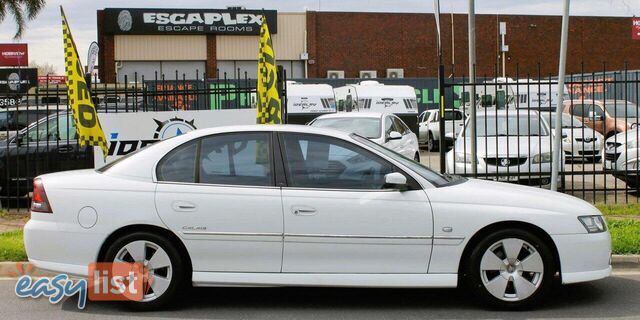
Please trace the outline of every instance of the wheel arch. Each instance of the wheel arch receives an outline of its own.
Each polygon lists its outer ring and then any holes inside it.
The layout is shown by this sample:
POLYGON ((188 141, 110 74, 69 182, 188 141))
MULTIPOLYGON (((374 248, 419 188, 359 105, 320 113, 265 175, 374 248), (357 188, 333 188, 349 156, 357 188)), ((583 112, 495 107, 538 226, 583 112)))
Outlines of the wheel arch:
POLYGON ((120 237, 124 235, 136 232, 147 232, 156 234, 167 238, 175 245, 186 263, 185 266, 187 269, 187 275, 190 279, 192 270, 192 261, 184 243, 176 234, 165 228, 153 225, 143 224, 135 224, 122 227, 116 230, 109 235, 101 245, 96 261, 103 261, 109 246, 115 242, 120 237))
POLYGON ((465 268, 469 262, 471 253, 475 247, 483 238, 496 231, 508 228, 515 229, 519 229, 531 232, 542 239, 552 250, 552 254, 554 259, 554 265, 558 273, 562 276, 561 269, 561 259, 560 261, 558 250, 551 236, 543 229, 531 223, 519 221, 501 221, 486 226, 476 232, 466 244, 462 254, 458 268, 458 286, 462 285, 465 275, 465 268))

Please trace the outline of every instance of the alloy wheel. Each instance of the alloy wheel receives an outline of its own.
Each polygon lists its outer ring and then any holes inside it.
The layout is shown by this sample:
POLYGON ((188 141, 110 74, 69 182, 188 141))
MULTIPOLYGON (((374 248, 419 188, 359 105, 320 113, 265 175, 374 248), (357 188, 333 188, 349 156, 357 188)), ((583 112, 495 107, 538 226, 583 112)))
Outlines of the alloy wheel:
POLYGON ((515 238, 507 238, 496 242, 489 247, 482 256, 480 264, 480 277, 484 286, 491 295, 503 301, 514 302, 525 300, 536 292, 542 283, 544 272, 544 263, 542 258, 534 246, 523 240, 515 238))
POLYGON ((145 269, 145 275, 143 279, 143 284, 144 294, 142 302, 146 302, 154 300, 162 295, 168 288, 171 283, 173 270, 170 258, 166 251, 158 245, 150 241, 142 240, 138 240, 129 243, 122 247, 117 253, 113 262, 119 262, 132 263, 137 262, 142 263, 145 269))

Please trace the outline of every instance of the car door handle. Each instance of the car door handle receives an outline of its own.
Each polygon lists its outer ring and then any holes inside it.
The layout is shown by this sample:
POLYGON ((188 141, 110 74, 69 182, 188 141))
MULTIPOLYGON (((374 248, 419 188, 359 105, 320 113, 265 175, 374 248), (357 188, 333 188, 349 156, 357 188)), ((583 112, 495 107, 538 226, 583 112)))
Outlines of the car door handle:
POLYGON ((179 212, 191 212, 196 210, 197 206, 194 204, 189 202, 181 201, 173 201, 172 206, 173 210, 179 212))
POLYGON ((293 206, 292 208, 292 212, 294 215, 305 216, 311 216, 317 214, 317 210, 313 208, 304 206, 293 206))

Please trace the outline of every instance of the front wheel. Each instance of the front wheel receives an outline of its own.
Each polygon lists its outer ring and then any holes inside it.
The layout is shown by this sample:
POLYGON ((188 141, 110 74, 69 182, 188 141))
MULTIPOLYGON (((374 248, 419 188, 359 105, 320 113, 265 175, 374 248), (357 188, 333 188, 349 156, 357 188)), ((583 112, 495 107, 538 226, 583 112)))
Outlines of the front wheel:
POLYGON ((525 309, 533 306, 545 298, 553 284, 555 269, 552 251, 546 243, 534 234, 528 231, 517 229, 507 229, 492 233, 479 242, 472 253, 466 274, 468 283, 474 294, 482 301, 491 306, 506 309, 525 309))
POLYGON ((154 310, 165 307, 174 301, 176 294, 184 287, 186 275, 185 266, 176 247, 164 237, 153 233, 143 232, 136 232, 117 239, 107 250, 104 261, 109 262, 132 263, 136 262, 142 263, 147 272, 143 280, 143 296, 141 301, 128 301, 128 306, 134 309, 143 311, 154 310))
POLYGON ((428 151, 438 151, 438 142, 436 142, 431 132, 429 132, 428 135, 427 143, 427 147, 428 151))
POLYGON ((420 156, 419 152, 416 152, 414 156, 414 161, 415 161, 419 163, 420 163, 420 156))

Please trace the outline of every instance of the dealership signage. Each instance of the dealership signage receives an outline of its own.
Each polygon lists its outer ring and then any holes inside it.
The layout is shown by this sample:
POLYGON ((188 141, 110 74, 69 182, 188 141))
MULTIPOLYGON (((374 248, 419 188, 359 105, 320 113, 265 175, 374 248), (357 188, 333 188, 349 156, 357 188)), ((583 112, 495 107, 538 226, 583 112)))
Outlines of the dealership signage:
POLYGON ((28 48, 27 44, 0 44, 0 66, 28 66, 28 48))
POLYGON ((262 15, 266 17, 271 33, 277 33, 277 10, 230 10, 226 9, 220 10, 198 9, 134 9, 106 8, 104 12, 104 28, 106 33, 115 34, 221 34, 248 35, 259 35, 262 15))
POLYGON ((25 94, 33 86, 37 85, 37 68, 0 68, 0 96, 11 96, 25 94))
POLYGON ((633 19, 632 17, 632 39, 635 40, 640 40, 640 18, 638 18, 634 17, 633 19))
POLYGON ((43 85, 64 85, 66 82, 66 76, 64 75, 47 75, 43 76, 37 76, 38 84, 43 85))
POLYGON ((102 157, 102 153, 98 147, 94 147, 94 163, 97 168, 118 158, 159 141, 184 134, 193 130, 228 125, 246 125, 255 124, 256 114, 255 109, 246 109, 242 110, 226 110, 210 111, 206 110, 194 111, 170 111, 148 112, 116 113, 99 113, 99 119, 108 141, 109 149, 106 159, 102 157))

